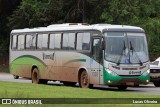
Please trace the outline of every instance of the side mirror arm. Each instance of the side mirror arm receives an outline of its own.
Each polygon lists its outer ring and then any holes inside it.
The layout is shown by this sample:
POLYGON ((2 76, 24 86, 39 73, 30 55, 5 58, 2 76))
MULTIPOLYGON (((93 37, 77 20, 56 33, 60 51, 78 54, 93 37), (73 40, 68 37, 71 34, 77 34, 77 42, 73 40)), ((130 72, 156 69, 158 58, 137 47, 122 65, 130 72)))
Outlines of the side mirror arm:
POLYGON ((106 47, 104 39, 101 44, 101 50, 105 50, 106 47))

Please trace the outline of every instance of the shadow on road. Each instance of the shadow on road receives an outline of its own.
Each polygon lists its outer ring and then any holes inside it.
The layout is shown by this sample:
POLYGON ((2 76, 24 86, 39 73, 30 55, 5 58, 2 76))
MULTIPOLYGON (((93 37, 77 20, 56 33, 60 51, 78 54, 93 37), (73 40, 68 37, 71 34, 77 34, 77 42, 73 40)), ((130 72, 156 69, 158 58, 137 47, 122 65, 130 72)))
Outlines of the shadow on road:
MULTIPOLYGON (((142 86, 136 87, 129 87, 125 90, 123 91, 126 92, 145 92, 149 91, 144 89, 148 88, 147 89, 151 88, 155 88, 156 87, 152 86, 148 85, 150 86, 146 85, 147 86, 143 85, 142 86)), ((120 89, 119 91, 117 87, 113 87, 103 86, 96 85, 92 88, 92 89, 96 90, 94 89, 98 90, 107 91, 111 91, 122 92, 120 89)), ((64 86, 63 83, 58 84, 60 83, 49 83, 46 85, 57 86, 64 86)), ((79 88, 79 87, 77 83, 76 86, 67 86, 70 87, 75 87, 79 88)))

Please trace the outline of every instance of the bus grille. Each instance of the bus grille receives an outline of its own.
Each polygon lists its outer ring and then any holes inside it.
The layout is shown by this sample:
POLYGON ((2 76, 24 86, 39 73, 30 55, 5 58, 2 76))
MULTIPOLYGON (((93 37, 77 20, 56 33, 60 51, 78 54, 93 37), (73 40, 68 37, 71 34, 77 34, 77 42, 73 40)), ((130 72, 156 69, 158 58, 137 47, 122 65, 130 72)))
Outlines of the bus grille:
POLYGON ((122 70, 137 70, 137 68, 122 68, 122 70))
POLYGON ((124 78, 119 82, 140 82, 140 80, 136 78, 124 78))

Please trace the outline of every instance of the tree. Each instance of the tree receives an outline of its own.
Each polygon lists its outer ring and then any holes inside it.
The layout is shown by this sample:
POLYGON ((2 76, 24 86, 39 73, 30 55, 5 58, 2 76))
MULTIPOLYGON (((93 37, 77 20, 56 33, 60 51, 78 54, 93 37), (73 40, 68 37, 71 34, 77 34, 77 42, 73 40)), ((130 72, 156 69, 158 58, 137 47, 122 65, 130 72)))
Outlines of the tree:
POLYGON ((17 7, 18 4, 19 6, 20 0, 0 0, 0 50, 5 49, 7 50, 8 49, 9 39, 9 34, 10 32, 8 27, 7 26, 8 21, 7 18, 11 13, 12 15, 13 10, 17 7))
POLYGON ((101 15, 101 19, 104 21, 102 22, 117 24, 129 24, 131 25, 138 21, 138 1, 136 0, 132 1, 134 0, 111 0, 113 1, 108 1, 108 6, 104 9, 102 14, 101 15))
POLYGON ((45 10, 44 8, 46 8, 48 3, 45 3, 49 0, 39 0, 41 1, 35 0, 23 0, 21 3, 21 4, 17 10, 15 11, 14 12, 9 18, 9 27, 10 25, 12 29, 20 28, 31 27, 40 26, 42 25, 42 21, 44 21, 44 16, 43 18, 45 10))
MULTIPOLYGON (((115 24, 130 25, 139 26, 145 29, 146 32, 148 36, 147 38, 148 38, 150 49, 150 55, 155 54, 159 56, 160 46, 160 31, 159 33, 160 26, 159 21, 160 23, 160 0, 22 0, 21 4, 20 5, 9 18, 9 22, 8 24, 11 29, 31 27, 47 26, 51 24, 62 23, 91 23, 89 24, 96 23, 106 23, 115 24)), ((4 32, 4 33, 9 31, 8 30, 4 30, 6 26, 7 18, 5 17, 2 22, 3 23, 2 28, 4 32)), ((0 3, 5 1, 8 5, 8 0, 0 0, 0 3)), ((12 0, 14 4, 17 0, 12 0)), ((5 9, 5 8, 4 4, 1 8, 5 9)))

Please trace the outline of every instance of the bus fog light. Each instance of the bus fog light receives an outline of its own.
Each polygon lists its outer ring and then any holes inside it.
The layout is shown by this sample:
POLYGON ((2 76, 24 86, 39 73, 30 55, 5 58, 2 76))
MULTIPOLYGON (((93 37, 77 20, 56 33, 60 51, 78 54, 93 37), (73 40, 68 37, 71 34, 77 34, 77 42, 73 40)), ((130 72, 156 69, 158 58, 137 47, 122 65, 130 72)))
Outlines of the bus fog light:
POLYGON ((111 83, 110 79, 109 81, 108 79, 108 83, 111 83))
POLYGON ((150 73, 150 70, 149 69, 142 74, 145 75, 146 75, 150 73))
POLYGON ((149 83, 149 80, 146 80, 147 83, 149 83))

